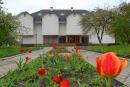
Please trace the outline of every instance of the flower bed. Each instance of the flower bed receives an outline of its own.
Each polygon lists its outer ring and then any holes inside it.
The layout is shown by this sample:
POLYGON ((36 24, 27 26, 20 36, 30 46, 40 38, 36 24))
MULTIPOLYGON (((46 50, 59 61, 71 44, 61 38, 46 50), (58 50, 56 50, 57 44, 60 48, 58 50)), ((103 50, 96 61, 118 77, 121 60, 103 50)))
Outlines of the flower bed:
MULTIPOLYGON (((82 57, 76 53, 72 53, 71 55, 69 54, 65 54, 65 56, 56 54, 50 56, 50 54, 44 55, 38 58, 39 59, 31 60, 32 61, 28 63, 25 62, 24 64, 25 66, 19 69, 19 68, 14 71, 10 71, 7 75, 0 79, 0 87, 105 87, 105 79, 100 77, 96 74, 96 69, 90 64, 82 59, 82 57), (66 86, 64 86, 62 85, 66 85, 66 86), (67 86, 67 85, 71 85, 69 86, 67 86)), ((114 80, 112 84, 112 87, 118 87, 122 85, 124 85, 123 84, 115 80, 114 80)), ((27 57, 26 60, 26 61, 27 61, 31 61, 30 60, 27 60, 27 57)))

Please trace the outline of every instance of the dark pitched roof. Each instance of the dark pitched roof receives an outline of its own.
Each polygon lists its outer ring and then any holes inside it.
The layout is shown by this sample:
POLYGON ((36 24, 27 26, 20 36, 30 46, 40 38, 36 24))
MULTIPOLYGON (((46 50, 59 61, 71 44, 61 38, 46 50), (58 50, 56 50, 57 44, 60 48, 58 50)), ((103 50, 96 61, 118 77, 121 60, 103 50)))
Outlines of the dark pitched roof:
POLYGON ((79 14, 80 15, 88 13, 88 11, 84 10, 72 10, 74 11, 69 10, 65 10, 55 9, 57 10, 53 9, 53 11, 50 11, 50 9, 45 9, 47 10, 42 10, 35 12, 31 14, 33 16, 34 20, 40 20, 43 18, 41 17, 47 14, 55 14, 62 20, 64 20, 68 15, 73 14, 79 14))
POLYGON ((17 17, 22 14, 30 14, 26 11, 24 12, 19 13, 16 17, 17 17))

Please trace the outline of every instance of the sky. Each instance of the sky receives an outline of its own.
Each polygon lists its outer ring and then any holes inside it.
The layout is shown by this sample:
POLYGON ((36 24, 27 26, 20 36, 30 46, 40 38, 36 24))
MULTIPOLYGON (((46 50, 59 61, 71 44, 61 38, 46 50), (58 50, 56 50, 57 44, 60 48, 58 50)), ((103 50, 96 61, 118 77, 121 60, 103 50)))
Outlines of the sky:
POLYGON ((55 9, 70 9, 70 7, 74 7, 74 9, 79 9, 92 10, 96 8, 97 7, 103 8, 110 7, 112 7, 110 8, 117 6, 122 2, 124 1, 128 3, 129 1, 130 3, 130 0, 3 0, 4 4, 2 5, 7 12, 10 12, 15 15, 19 14, 21 12, 26 11, 30 13, 31 13, 44 9, 50 9, 50 7, 53 7, 55 9))

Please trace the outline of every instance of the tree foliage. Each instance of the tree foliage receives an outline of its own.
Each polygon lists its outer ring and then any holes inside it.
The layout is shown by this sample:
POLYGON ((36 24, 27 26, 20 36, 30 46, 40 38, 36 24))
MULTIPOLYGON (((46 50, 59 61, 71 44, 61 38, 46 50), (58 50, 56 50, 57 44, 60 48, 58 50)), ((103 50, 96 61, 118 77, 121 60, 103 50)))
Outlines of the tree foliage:
POLYGON ((102 39, 105 32, 108 28, 108 26, 110 23, 113 17, 112 12, 107 10, 99 9, 95 10, 97 11, 90 12, 85 16, 83 16, 80 22, 81 25, 84 32, 87 33, 96 34, 98 39, 99 43, 102 44, 102 39))
MULTIPOLYGON (((3 9, 0 9, 0 45, 6 44, 11 45, 15 43, 16 41, 16 29, 18 24, 16 20, 15 16, 14 16, 10 13, 5 12, 3 9)), ((1 0, 0 2, 1 4, 1 0)))
POLYGON ((123 3, 119 6, 118 10, 119 11, 115 14, 114 19, 111 23, 109 27, 108 33, 114 36, 116 40, 116 42, 120 43, 121 44, 127 44, 129 42, 130 38, 130 2, 129 4, 123 3))

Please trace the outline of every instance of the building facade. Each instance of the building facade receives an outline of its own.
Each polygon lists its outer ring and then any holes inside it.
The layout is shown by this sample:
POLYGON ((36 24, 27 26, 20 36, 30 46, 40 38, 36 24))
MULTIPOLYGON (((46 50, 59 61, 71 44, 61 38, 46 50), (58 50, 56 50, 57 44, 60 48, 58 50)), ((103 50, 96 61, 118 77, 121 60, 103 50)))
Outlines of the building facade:
MULTIPOLYGON (((77 10, 72 8, 67 10, 54 9, 51 7, 50 9, 37 11, 37 12, 30 14, 27 12, 23 12, 21 13, 17 16, 20 23, 20 27, 19 28, 21 37, 22 35, 22 39, 21 43, 27 45, 32 44, 49 44, 53 43, 64 44, 87 44, 91 43, 93 44, 97 44, 99 43, 97 38, 96 35, 83 34, 83 32, 79 22, 80 22, 82 16, 87 15, 88 11, 84 10, 77 10)), ((105 34, 103 38, 103 43, 107 44, 108 43, 115 43, 115 40, 111 37, 109 35, 105 34)))

